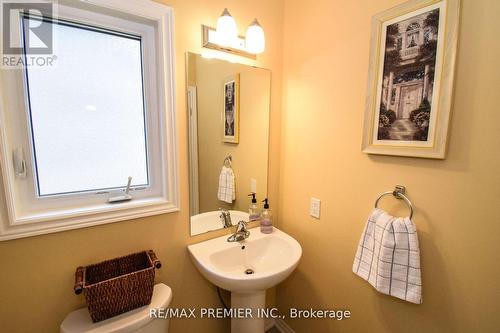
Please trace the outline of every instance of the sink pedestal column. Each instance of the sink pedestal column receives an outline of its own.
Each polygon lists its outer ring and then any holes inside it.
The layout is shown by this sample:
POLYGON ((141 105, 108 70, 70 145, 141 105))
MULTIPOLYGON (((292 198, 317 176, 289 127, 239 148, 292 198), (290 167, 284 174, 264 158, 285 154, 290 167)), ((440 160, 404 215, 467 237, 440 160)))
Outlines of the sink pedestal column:
POLYGON ((231 308, 234 309, 240 308, 240 312, 234 312, 245 316, 242 318, 231 318, 231 333, 264 333, 265 325, 265 318, 259 316, 258 310, 265 309, 265 291, 255 291, 247 293, 231 292, 231 308), (251 317, 244 311, 250 311, 245 309, 252 309, 251 317))

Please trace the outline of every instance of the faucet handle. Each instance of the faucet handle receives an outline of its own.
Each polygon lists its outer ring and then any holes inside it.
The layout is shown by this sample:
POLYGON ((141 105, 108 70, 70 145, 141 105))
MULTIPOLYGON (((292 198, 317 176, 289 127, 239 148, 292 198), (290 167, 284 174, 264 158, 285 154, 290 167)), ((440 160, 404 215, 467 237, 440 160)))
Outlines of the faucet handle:
POLYGON ((235 233, 228 238, 227 241, 230 242, 240 242, 246 239, 250 236, 250 232, 247 229, 247 223, 246 221, 240 220, 237 225, 235 233))
POLYGON ((237 225, 236 231, 237 233, 240 232, 246 232, 247 230, 247 222, 243 220, 240 220, 237 225))

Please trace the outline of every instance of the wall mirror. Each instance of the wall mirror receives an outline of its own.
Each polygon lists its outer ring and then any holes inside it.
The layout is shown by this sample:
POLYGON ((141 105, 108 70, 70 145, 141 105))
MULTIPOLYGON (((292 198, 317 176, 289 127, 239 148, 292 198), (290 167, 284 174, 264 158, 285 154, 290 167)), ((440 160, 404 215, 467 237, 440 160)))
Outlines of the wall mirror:
POLYGON ((219 59, 205 58, 195 53, 187 53, 186 58, 188 112, 190 209, 191 236, 206 232, 223 228, 224 224, 220 216, 220 208, 230 211, 233 226, 241 219, 248 221, 248 210, 251 198, 248 194, 255 191, 259 204, 267 196, 268 176, 268 151, 271 72, 267 70, 246 65, 229 62, 219 59))

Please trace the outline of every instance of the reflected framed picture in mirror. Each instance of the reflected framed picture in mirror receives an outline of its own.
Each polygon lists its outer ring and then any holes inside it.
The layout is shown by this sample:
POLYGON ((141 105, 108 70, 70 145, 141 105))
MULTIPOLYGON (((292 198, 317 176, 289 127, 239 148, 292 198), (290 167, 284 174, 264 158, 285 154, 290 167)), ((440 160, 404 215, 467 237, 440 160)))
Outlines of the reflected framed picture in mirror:
POLYGON ((239 137, 239 74, 234 74, 224 80, 223 87, 224 97, 223 124, 223 142, 230 143, 238 143, 239 137))

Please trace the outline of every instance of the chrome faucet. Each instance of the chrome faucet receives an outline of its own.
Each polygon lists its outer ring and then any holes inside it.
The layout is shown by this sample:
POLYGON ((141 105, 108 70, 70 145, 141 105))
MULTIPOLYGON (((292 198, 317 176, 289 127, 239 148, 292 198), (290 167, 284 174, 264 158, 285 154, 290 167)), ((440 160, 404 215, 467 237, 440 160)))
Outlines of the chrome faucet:
POLYGON ((233 226, 230 214, 231 213, 227 210, 220 208, 221 213, 220 218, 224 228, 229 228, 233 226))
POLYGON ((242 220, 237 224, 235 233, 229 237, 228 237, 227 241, 230 242, 239 242, 249 237, 250 233, 247 229, 247 222, 246 222, 242 220))

